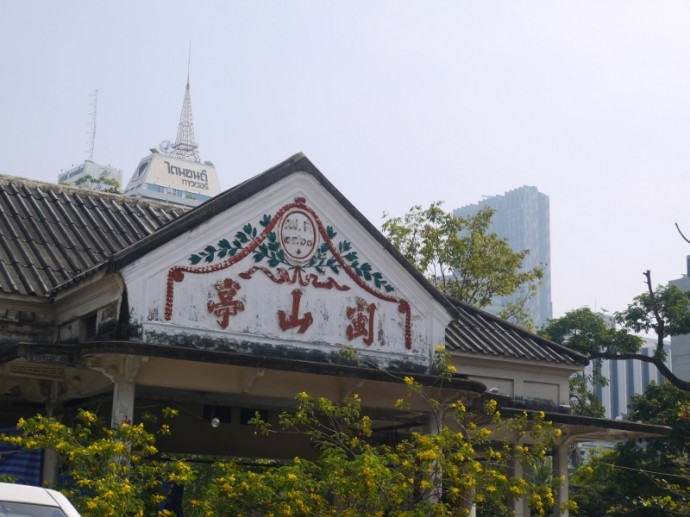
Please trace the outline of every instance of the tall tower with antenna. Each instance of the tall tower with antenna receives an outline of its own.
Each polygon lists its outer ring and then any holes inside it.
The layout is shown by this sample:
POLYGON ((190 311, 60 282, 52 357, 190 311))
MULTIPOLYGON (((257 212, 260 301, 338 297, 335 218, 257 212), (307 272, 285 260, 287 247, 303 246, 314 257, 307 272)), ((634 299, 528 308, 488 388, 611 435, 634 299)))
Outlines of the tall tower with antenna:
POLYGON ((97 164, 93 160, 96 132, 98 89, 95 89, 90 96, 90 106, 86 148, 86 157, 85 161, 61 172, 58 176, 58 183, 70 185, 90 190, 105 191, 116 193, 120 192, 122 181, 122 170, 112 166, 97 164))
POLYGON ((92 161, 95 143, 96 130, 97 112, 98 88, 92 93, 91 100, 91 107, 89 124, 88 131, 87 150, 86 154, 87 158, 85 159, 92 161))
POLYGON ((190 90, 190 76, 191 50, 190 50, 187 79, 182 110, 179 122, 176 140, 170 148, 169 154, 172 156, 196 162, 200 162, 198 150, 198 145, 195 140, 193 124, 191 99, 190 90))
POLYGON ((220 187, 216 170, 212 162, 208 161, 201 162, 194 134, 190 89, 190 74, 191 52, 190 48, 185 92, 182 110, 178 127, 176 140, 172 145, 168 140, 163 141, 141 160, 124 191, 126 195, 192 207, 198 205, 220 193, 220 187))

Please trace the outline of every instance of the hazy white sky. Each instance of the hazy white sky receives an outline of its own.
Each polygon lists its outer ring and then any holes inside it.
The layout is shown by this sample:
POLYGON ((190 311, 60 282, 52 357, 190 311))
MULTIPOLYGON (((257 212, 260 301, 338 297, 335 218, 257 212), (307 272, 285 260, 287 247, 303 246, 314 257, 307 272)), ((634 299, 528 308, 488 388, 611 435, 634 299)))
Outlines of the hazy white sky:
POLYGON ((0 0, 0 173, 48 181, 87 157, 90 95, 99 89, 94 160, 122 168, 126 182, 142 157, 162 140, 174 140, 183 99, 189 42, 192 46, 191 87, 195 132, 202 160, 214 161, 224 190, 301 151, 378 227, 384 211, 401 216, 411 205, 443 200, 448 210, 524 185, 533 185, 550 197, 553 315, 582 306, 619 310, 644 289, 642 271, 651 269, 656 284, 682 275, 690 248, 675 231, 675 221, 690 234, 690 1, 581 0, 575 1, 323 1, 106 1, 0 0))

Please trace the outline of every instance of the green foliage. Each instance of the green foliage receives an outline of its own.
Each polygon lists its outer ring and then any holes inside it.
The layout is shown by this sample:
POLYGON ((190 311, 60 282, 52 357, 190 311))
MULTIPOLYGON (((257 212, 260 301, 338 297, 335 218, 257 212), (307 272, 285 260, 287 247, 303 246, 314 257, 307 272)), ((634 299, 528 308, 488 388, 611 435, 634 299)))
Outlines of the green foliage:
MULTIPOLYGON (((619 329, 611 324, 607 324, 602 315, 594 313, 591 309, 585 307, 567 312, 564 316, 550 320, 543 328, 539 330, 539 334, 545 337, 570 348, 587 356, 591 356, 600 353, 633 353, 638 352, 643 342, 640 337, 630 333, 627 329, 619 329)), ((597 377, 597 382, 602 383, 602 379, 597 377)))
POLYGON ((472 217, 457 217, 443 210, 440 202, 434 202, 426 210, 416 205, 403 217, 391 217, 384 213, 383 233, 402 254, 439 289, 448 295, 480 308, 487 307, 495 297, 508 295, 522 291, 522 301, 514 304, 501 316, 524 322, 524 301, 534 294, 535 284, 544 275, 541 268, 522 271, 523 262, 529 251, 513 251, 506 240, 493 233, 489 233, 489 228, 494 211, 485 208, 472 217))
POLYGON ((685 292, 673 284, 665 286, 659 285, 652 294, 645 292, 634 298, 633 302, 623 311, 616 314, 617 321, 627 328, 635 332, 653 332, 658 339, 659 347, 658 352, 662 352, 662 341, 665 337, 690 333, 690 292, 685 292))
MULTIPOLYGON (((643 341, 640 337, 629 333, 626 329, 618 329, 607 323, 602 315, 594 313, 591 309, 585 307, 567 312, 563 317, 550 320, 538 333, 542 336, 568 347, 589 357, 601 354, 634 353, 638 351, 643 341)), ((601 373, 601 359, 595 358, 593 362, 592 374, 578 373, 570 377, 570 394, 572 410, 575 414, 598 417, 604 417, 604 408, 593 393, 592 388, 594 384, 606 386, 609 382, 601 373)))
POLYGON ((104 176, 98 177, 100 178, 95 178, 88 173, 77 180, 75 183, 76 186, 85 186, 88 184, 100 184, 108 187, 103 189, 104 192, 115 193, 120 193, 120 184, 117 179, 104 176))
MULTIPOLYGON (((377 439, 370 418, 362 412, 360 396, 355 395, 338 404, 324 398, 314 398, 305 393, 297 395, 297 409, 281 414, 277 431, 257 416, 254 420, 258 433, 306 433, 319 452, 318 458, 310 461, 296 457, 291 464, 246 470, 230 464, 218 467, 219 476, 191 506, 203 514, 260 516, 269 515, 373 516, 377 515, 414 516, 440 516, 465 515, 469 504, 474 501, 485 515, 511 515, 508 500, 530 492, 535 515, 545 515, 554 504, 552 480, 538 485, 510 475, 509 463, 512 456, 529 465, 542 460, 550 451, 559 433, 539 413, 532 419, 525 415, 508 421, 501 419, 495 401, 489 401, 483 411, 485 426, 478 426, 474 421, 482 415, 470 413, 459 400, 444 408, 438 433, 411 432, 392 444, 377 439), (496 437, 506 434, 515 437, 519 446, 496 437)), ((412 395, 423 394, 424 388, 408 376, 405 381, 412 395)), ((406 403, 399 401, 398 407, 405 412, 406 403)))
POLYGON ((629 407, 631 420, 670 426, 672 431, 669 437, 626 441, 619 444, 612 450, 595 454, 590 460, 576 471, 571 480, 572 496, 587 516, 607 515, 616 516, 631 515, 643 517, 660 517, 670 515, 690 515, 690 477, 688 473, 688 454, 690 450, 690 422, 687 411, 690 406, 690 394, 666 382, 659 385, 653 383, 646 389, 644 394, 635 396, 629 407))
MULTIPOLYGON (((29 449, 53 449, 58 456, 66 484, 59 488, 71 499, 84 517, 161 515, 173 515, 165 511, 156 511, 165 498, 162 483, 166 481, 185 485, 193 479, 193 470, 184 461, 162 462, 151 461, 159 453, 155 446, 155 435, 147 431, 143 424, 124 423, 114 428, 109 428, 91 412, 81 410, 72 428, 53 419, 40 415, 27 419, 20 419, 17 425, 20 435, 0 435, 1 440, 14 446, 29 449)), ((160 427, 159 434, 169 433, 169 427, 165 424, 160 427)))
MULTIPOLYGON (((569 380, 570 400, 571 410, 573 414, 587 416, 602 418, 605 416, 605 408, 592 390, 595 375, 589 375, 583 372, 572 375, 569 380)), ((603 376, 598 375, 605 383, 609 382, 603 376)), ((597 370, 601 370, 600 364, 597 370)))
MULTIPOLYGON (((382 273, 375 271, 370 263, 361 261, 357 253, 350 242, 346 240, 338 241, 337 246, 332 241, 338 233, 329 225, 326 231, 329 242, 322 242, 316 249, 309 261, 305 264, 297 266, 291 262, 285 254, 275 232, 271 231, 264 235, 265 231, 260 235, 256 227, 248 223, 243 226, 241 230, 236 233, 232 241, 226 238, 220 239, 216 245, 209 244, 202 250, 189 256, 189 260, 192 265, 196 265, 202 262, 210 263, 232 257, 253 245, 252 258, 256 264, 264 262, 270 267, 274 268, 282 266, 287 270, 297 268, 304 270, 312 268, 320 274, 339 274, 344 266, 348 267, 353 273, 367 282, 371 283, 378 289, 382 289, 388 292, 394 291, 394 287, 383 277, 382 273), (337 250, 337 257, 332 250, 337 250)), ((271 223, 271 215, 265 214, 260 223, 265 229, 271 223)))
MULTIPOLYGON (((511 475, 512 461, 521 462, 536 472, 544 463, 561 432, 544 419, 543 413, 503 420, 494 400, 489 400, 479 411, 469 411, 460 399, 442 404, 411 376, 404 379, 409 394, 395 405, 402 416, 412 418, 419 428, 419 416, 408 411, 413 398, 420 397, 431 404, 425 416, 434 432, 400 431, 396 440, 384 439, 362 407, 362 399, 356 394, 339 403, 301 393, 296 397, 294 409, 281 413, 276 430, 257 413, 253 421, 257 434, 296 433, 308 435, 318 455, 311 459, 295 458, 291 461, 256 460, 250 464, 239 461, 221 461, 209 466, 194 466, 184 460, 159 461, 154 436, 141 425, 123 424, 110 430, 90 412, 81 412, 73 428, 41 415, 18 423, 18 436, 2 436, 3 440, 20 447, 55 449, 69 483, 61 488, 75 503, 84 516, 114 516, 173 515, 160 507, 165 498, 161 484, 167 481, 187 487, 184 508, 187 517, 284 515, 289 516, 465 516, 470 504, 475 502, 482 515, 511 516, 510 500, 528 494, 534 515, 546 515, 554 505, 554 491, 562 480, 533 477, 532 481, 511 475)), ((442 376, 454 373, 443 347, 438 347, 436 365, 442 376)), ((170 433, 168 425, 162 425, 159 432, 170 433)))

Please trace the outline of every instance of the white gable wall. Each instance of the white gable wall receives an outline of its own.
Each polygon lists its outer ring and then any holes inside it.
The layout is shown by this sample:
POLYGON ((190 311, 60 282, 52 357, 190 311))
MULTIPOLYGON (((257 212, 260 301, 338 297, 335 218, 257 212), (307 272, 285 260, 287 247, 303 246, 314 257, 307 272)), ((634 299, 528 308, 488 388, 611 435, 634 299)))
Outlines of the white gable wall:
POLYGON ((344 207, 308 173, 294 173, 125 267, 121 272, 127 287, 131 323, 141 328, 141 339, 146 342, 170 343, 251 352, 337 354, 343 345, 352 347, 384 368, 395 361, 429 366, 435 344, 443 343, 445 328, 451 318, 445 309, 344 207), (301 269, 283 264, 271 264, 267 256, 257 262, 258 248, 241 257, 252 244, 247 241, 234 256, 218 257, 219 241, 226 239, 230 246, 247 223, 256 229, 256 240, 268 245, 271 232, 292 265, 303 262, 301 269), (323 262, 330 260, 338 271, 325 267, 321 274, 307 262, 323 243, 333 247, 322 254, 323 262), (191 264, 189 256, 207 250, 210 245, 216 248, 213 261, 191 264), (380 273, 381 286, 354 271, 365 263, 370 265, 370 274, 380 273), (260 223, 266 214, 272 217, 268 233, 260 223), (336 231, 334 236, 321 235, 329 225, 336 231), (315 233, 318 237, 315 247, 308 246, 315 233), (350 242, 351 249, 332 253, 350 242), (347 255, 357 252, 357 261, 347 255))

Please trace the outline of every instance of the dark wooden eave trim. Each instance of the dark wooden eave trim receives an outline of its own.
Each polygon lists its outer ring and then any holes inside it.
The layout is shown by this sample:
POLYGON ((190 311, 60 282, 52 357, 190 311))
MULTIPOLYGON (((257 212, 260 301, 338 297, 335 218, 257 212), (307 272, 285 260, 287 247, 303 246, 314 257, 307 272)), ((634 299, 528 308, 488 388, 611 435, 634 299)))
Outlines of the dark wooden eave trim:
POLYGON ((232 352, 224 352, 201 350, 190 348, 148 344, 125 341, 105 341, 80 344, 61 344, 57 345, 25 343, 10 346, 0 352, 0 364, 17 359, 24 359, 34 362, 48 361, 52 364, 59 364, 63 366, 76 366, 80 359, 93 355, 110 354, 157 357, 178 360, 261 368, 311 374, 351 378, 390 383, 403 384, 405 376, 410 376, 424 386, 463 391, 478 396, 485 392, 486 386, 480 382, 467 379, 465 375, 455 375, 450 379, 442 379, 437 375, 427 373, 386 370, 379 368, 277 357, 270 357, 232 352))

